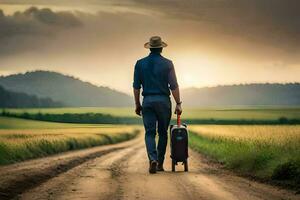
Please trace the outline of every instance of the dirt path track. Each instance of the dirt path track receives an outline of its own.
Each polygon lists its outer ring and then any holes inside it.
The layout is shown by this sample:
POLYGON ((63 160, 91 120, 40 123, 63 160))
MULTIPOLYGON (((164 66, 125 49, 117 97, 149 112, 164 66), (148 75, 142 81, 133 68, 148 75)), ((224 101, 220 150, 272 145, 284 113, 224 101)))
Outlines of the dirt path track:
POLYGON ((34 200, 51 199, 66 200, 89 199, 106 200, 110 199, 114 200, 129 199, 150 199, 157 200, 161 199, 184 200, 194 199, 201 200, 267 200, 300 199, 300 196, 289 191, 258 183, 236 176, 207 164, 203 158, 195 152, 191 151, 190 156, 190 172, 185 173, 182 166, 177 166, 178 172, 174 173, 170 172, 170 160, 167 155, 165 167, 166 171, 152 175, 147 173, 148 162, 146 156, 142 134, 135 140, 119 144, 72 152, 51 157, 24 162, 23 163, 0 168, 0 175, 2 178, 0 181, 0 199, 11 199, 34 200), (25 185, 23 181, 27 181, 25 185))

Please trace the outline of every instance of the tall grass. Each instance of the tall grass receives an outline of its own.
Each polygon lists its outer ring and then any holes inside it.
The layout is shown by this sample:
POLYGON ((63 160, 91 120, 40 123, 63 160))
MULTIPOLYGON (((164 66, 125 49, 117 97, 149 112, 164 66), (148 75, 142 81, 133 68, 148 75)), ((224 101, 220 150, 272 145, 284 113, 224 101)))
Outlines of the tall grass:
POLYGON ((222 163, 228 168, 233 169, 243 174, 258 177, 265 180, 274 180, 288 183, 295 186, 300 185, 300 126, 295 126, 291 125, 287 126, 236 126, 230 125, 226 126, 210 125, 205 126, 191 126, 190 143, 191 147, 200 152, 222 163))
POLYGON ((5 131, 0 132, 0 165, 8 164, 34 158, 46 156, 71 150, 87 148, 107 144, 112 144, 131 139, 135 137, 138 133, 138 130, 133 128, 125 128, 121 129, 119 126, 119 130, 107 128, 103 128, 91 129, 87 128, 78 130, 77 128, 72 129, 44 130, 37 130, 29 132, 28 130, 23 132, 22 130, 12 132, 12 131, 5 132, 5 131))

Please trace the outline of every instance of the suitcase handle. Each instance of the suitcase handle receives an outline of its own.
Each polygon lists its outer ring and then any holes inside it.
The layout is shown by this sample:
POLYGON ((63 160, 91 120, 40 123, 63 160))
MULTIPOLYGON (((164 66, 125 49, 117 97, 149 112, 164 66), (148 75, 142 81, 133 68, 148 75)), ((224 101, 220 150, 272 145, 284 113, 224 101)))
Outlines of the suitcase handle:
POLYGON ((177 125, 180 126, 181 125, 181 121, 180 114, 177 114, 177 125))

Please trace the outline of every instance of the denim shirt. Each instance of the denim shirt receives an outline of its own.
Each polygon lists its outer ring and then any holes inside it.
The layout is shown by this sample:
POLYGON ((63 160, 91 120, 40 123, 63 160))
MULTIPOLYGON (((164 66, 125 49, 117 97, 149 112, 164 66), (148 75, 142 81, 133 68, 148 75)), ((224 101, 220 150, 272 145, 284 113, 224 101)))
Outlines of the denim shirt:
POLYGON ((149 96, 170 96, 170 89, 173 90, 177 88, 178 86, 177 80, 174 68, 172 61, 165 58, 158 53, 151 53, 146 57, 137 61, 134 71, 134 76, 133 87, 136 89, 140 89, 142 85, 143 90, 142 94, 144 97, 149 96))

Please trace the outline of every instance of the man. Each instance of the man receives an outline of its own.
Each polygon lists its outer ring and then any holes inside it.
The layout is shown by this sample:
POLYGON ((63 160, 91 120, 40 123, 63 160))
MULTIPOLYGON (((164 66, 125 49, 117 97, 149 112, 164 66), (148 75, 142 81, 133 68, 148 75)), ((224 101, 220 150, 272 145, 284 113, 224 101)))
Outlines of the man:
POLYGON ((156 171, 164 171, 163 165, 168 137, 168 128, 171 117, 171 112, 170 89, 176 102, 175 114, 181 114, 182 112, 180 94, 173 64, 171 61, 161 56, 162 49, 168 45, 158 36, 150 37, 150 41, 145 44, 144 47, 150 49, 151 53, 146 57, 137 61, 134 72, 134 80, 133 84, 135 101, 136 106, 135 111, 137 115, 141 115, 142 112, 143 121, 145 129, 145 142, 150 165, 149 170, 150 173, 156 173, 156 171), (140 91, 142 85, 143 90, 142 95, 144 96, 142 106, 140 102, 140 91), (155 141, 156 131, 158 132, 159 138, 157 146, 155 141))

